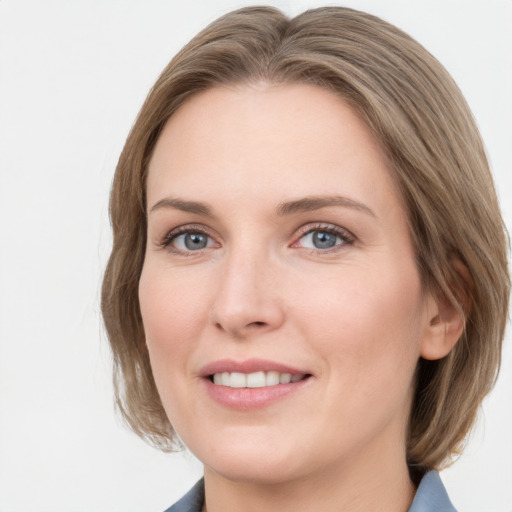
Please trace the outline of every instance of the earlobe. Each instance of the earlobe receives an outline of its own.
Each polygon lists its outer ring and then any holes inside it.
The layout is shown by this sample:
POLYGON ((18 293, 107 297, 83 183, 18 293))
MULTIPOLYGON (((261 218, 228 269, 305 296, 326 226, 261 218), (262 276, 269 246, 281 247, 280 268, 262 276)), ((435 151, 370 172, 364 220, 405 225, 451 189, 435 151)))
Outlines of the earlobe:
POLYGON ((431 295, 427 300, 428 323, 421 347, 421 355, 424 359, 435 360, 443 358, 452 350, 463 334, 467 316, 471 309, 470 290, 472 286, 472 281, 468 269, 459 259, 452 263, 458 279, 456 283, 452 283, 453 294, 458 303, 454 305, 446 296, 435 297, 431 295))

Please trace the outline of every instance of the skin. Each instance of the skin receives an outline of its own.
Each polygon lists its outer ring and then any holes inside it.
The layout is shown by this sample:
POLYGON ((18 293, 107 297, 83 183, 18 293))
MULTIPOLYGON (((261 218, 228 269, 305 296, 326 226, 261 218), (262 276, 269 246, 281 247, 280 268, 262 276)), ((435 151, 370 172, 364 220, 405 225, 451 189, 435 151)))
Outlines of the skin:
POLYGON ((191 98, 169 119, 157 143, 150 165, 147 185, 148 243, 139 289, 140 304, 153 373, 165 410, 178 435, 205 466, 206 506, 209 512, 279 510, 407 511, 415 491, 408 474, 405 457, 406 427, 413 389, 413 377, 419 357, 442 358, 455 343, 461 327, 452 312, 442 310, 434 298, 422 289, 403 204, 390 174, 387 158, 363 122, 342 99, 314 85, 259 85, 213 88, 191 98), (264 358, 305 370, 311 376, 300 390, 262 409, 247 411, 232 410, 216 403, 207 393, 200 372, 203 365, 225 358, 240 361, 252 358, 264 358), (280 204, 308 197, 345 197, 354 203, 325 206, 311 210, 297 209, 281 215, 276 210, 280 204), (207 234, 207 247, 196 250, 186 249, 183 236, 171 238, 177 227, 207 234), (328 250, 316 247, 311 234, 335 229, 335 245, 328 250), (211 211, 184 211, 168 198, 204 203, 211 211))

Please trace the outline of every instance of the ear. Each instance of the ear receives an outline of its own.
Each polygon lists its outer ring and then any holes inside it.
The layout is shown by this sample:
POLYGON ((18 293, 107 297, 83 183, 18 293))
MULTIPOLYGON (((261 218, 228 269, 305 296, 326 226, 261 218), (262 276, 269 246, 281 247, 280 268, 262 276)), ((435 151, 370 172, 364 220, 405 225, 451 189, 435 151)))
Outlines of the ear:
POLYGON ((472 280, 467 267, 458 259, 452 262, 456 275, 456 282, 452 283, 452 290, 455 297, 460 306, 453 305, 444 294, 435 298, 431 293, 427 299, 427 320, 426 331, 422 341, 420 354, 424 359, 435 360, 443 358, 451 351, 463 334, 467 315, 471 309, 470 291, 472 287, 472 280))

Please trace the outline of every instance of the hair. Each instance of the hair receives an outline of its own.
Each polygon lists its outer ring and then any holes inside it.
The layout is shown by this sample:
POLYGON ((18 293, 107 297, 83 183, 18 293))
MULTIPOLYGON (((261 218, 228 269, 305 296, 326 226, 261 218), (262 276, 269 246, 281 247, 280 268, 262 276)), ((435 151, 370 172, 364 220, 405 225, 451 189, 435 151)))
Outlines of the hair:
POLYGON ((507 238, 483 144, 470 111, 458 87, 441 64, 416 41, 392 25, 372 15, 339 6, 309 10, 291 19, 272 7, 247 7, 220 17, 190 41, 168 64, 151 90, 128 137, 120 157, 113 182, 110 203, 113 244, 102 287, 102 313, 113 353, 116 402, 122 414, 136 434, 163 450, 170 451, 180 445, 164 411, 151 371, 138 299, 138 285, 144 261, 146 238, 146 206, 145 193, 148 164, 157 140, 167 120, 186 101, 201 91, 225 84, 251 84, 264 81, 270 84, 313 84, 331 91, 349 103, 366 123, 387 154, 391 164, 391 171, 405 203, 419 271, 424 287, 455 306, 465 319, 465 332, 446 358, 434 361, 420 359, 416 373, 416 389, 408 424, 407 462, 414 473, 442 467, 459 450, 476 417, 480 403, 493 386, 498 373, 508 308, 510 281, 507 266, 507 238))

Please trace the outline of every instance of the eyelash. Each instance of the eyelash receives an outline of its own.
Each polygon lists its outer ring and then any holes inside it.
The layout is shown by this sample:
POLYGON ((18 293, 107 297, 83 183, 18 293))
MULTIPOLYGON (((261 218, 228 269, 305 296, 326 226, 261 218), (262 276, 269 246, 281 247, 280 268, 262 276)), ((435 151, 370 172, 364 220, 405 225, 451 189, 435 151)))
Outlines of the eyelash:
MULTIPOLYGON (((296 245, 302 239, 309 234, 316 232, 326 233, 334 235, 340 238, 341 243, 337 244, 331 248, 321 249, 303 248, 312 253, 319 254, 326 254, 334 252, 345 246, 353 244, 356 239, 350 232, 343 228, 331 224, 321 223, 311 225, 310 224, 299 229, 299 235, 290 247, 301 247, 296 245)), ((172 230, 166 234, 158 244, 161 247, 166 249, 175 254, 187 256, 192 256, 200 252, 205 249, 200 249, 196 251, 191 250, 185 251, 175 248, 172 244, 180 235, 187 234, 204 234, 213 240, 213 237, 208 229, 201 225, 184 225, 172 230)))
POLYGON ((207 230, 204 226, 200 225, 196 225, 184 225, 172 230, 165 235, 163 239, 159 242, 159 246, 166 249, 175 254, 187 256, 191 256, 201 251, 183 251, 172 246, 172 244, 180 235, 187 234, 203 234, 213 239, 209 230, 207 230))
POLYGON ((315 254, 323 254, 335 252, 348 245, 352 245, 355 241, 354 235, 345 229, 332 224, 318 223, 319 224, 309 225, 299 229, 299 235, 296 242, 292 244, 294 248, 299 241, 309 234, 316 232, 332 234, 340 238, 341 242, 331 248, 323 249, 318 249, 304 248, 315 254))

